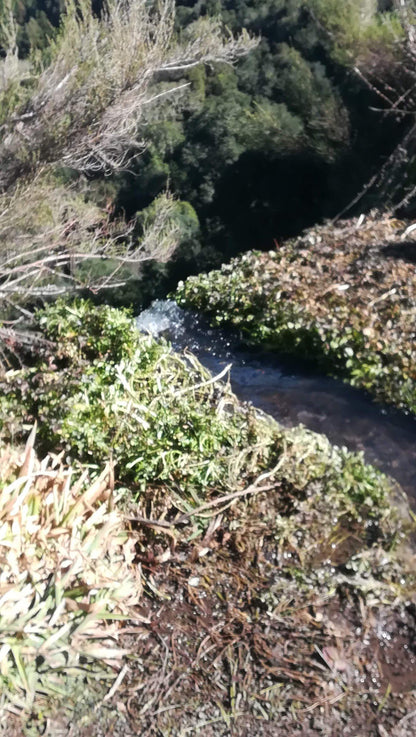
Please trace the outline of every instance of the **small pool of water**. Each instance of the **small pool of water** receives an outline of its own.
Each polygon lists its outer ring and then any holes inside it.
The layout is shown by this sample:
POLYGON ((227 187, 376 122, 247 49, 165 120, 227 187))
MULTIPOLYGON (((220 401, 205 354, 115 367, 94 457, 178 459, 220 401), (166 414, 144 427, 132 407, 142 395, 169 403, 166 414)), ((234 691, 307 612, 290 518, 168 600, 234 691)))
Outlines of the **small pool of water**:
POLYGON ((137 317, 138 328, 157 337, 162 335, 168 339, 176 350, 190 349, 213 374, 218 373, 231 362, 231 384, 238 397, 264 410, 286 426, 293 426, 301 423, 312 430, 327 435, 331 442, 337 445, 364 452, 366 460, 397 480, 411 499, 412 505, 416 509, 416 419, 375 404, 367 395, 339 381, 318 375, 301 366, 287 363, 274 355, 259 351, 251 352, 241 349, 237 337, 210 327, 202 317, 181 309, 174 301, 156 300, 151 306, 137 317))

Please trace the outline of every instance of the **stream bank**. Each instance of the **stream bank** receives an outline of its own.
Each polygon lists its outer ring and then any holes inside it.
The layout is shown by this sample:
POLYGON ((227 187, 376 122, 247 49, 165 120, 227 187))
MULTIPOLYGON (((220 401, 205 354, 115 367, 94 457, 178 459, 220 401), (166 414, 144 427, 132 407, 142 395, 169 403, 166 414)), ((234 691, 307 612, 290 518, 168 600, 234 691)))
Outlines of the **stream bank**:
POLYGON ((3 563, 0 591, 12 604, 0 612, 4 693, 14 706, 14 734, 0 701, 0 718, 14 737, 25 696, 25 735, 68 734, 81 737, 202 734, 206 737, 265 737, 283 730, 291 737, 380 737, 380 728, 393 737, 405 737, 416 724, 416 608, 413 553, 405 546, 411 519, 395 509, 395 491, 387 478, 357 455, 331 445, 327 438, 300 427, 286 428, 233 394, 229 382, 216 380, 189 351, 175 352, 166 341, 138 333, 134 319, 124 312, 82 301, 56 302, 37 314, 38 354, 31 352, 29 365, 18 366, 2 375, 0 405, 5 457, 10 457, 10 445, 37 423, 22 455, 15 454, 8 477, 1 480, 4 542, 0 541, 3 563), (24 628, 13 614, 22 588, 38 602, 25 613, 24 628), (71 669, 57 667, 63 658, 70 657, 71 669), (34 460, 34 449, 49 456, 34 460), (21 524, 24 491, 25 524, 21 524))
POLYGON ((326 374, 340 378, 355 386, 366 390, 383 403, 416 414, 416 231, 413 225, 385 216, 362 217, 335 225, 329 224, 314 228, 294 240, 276 245, 276 249, 266 254, 253 251, 233 260, 216 271, 190 278, 184 283, 179 283, 175 298, 180 305, 204 313, 214 326, 229 326, 237 330, 248 345, 268 347, 280 353, 312 361, 326 374))
POLYGON ((408 496, 412 507, 416 509, 416 419, 401 412, 376 404, 369 395, 338 380, 325 376, 299 360, 288 360, 260 348, 249 350, 242 342, 237 331, 213 328, 204 316, 182 309, 172 300, 157 300, 139 315, 136 321, 139 329, 154 336, 168 339, 176 351, 189 350, 216 376, 229 366, 232 389, 241 400, 246 401, 268 413, 285 427, 295 427, 301 423, 313 431, 326 435, 333 444, 346 447, 351 451, 362 451, 366 460, 397 481, 408 496))

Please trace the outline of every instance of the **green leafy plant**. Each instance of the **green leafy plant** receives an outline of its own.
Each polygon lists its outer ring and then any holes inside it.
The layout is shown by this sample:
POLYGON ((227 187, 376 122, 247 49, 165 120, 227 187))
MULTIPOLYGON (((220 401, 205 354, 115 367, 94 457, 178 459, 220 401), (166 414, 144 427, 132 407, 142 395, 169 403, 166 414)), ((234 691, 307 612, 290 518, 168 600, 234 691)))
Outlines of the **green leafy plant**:
POLYGON ((400 237, 407 224, 396 220, 369 217, 363 225, 355 220, 340 225, 334 230, 328 225, 318 227, 266 254, 252 251, 223 266, 219 270, 180 282, 174 296, 179 304, 207 313, 213 325, 231 325, 240 331, 244 341, 252 345, 263 344, 277 351, 313 361, 324 371, 367 390, 380 400, 416 413, 416 359, 413 326, 416 312, 414 267, 404 259, 393 259, 389 249, 400 249, 400 237))

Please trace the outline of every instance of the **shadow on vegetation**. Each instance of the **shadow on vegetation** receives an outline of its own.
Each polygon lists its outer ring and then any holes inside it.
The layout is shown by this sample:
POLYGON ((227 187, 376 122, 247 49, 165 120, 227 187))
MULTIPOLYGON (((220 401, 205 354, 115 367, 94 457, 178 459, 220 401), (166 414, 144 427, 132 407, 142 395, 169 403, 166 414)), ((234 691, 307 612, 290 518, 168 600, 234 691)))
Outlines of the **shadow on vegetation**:
POLYGON ((394 244, 390 244, 386 246, 383 250, 383 255, 396 259, 401 259, 406 261, 410 263, 416 263, 416 243, 413 239, 408 241, 403 241, 402 243, 394 244))

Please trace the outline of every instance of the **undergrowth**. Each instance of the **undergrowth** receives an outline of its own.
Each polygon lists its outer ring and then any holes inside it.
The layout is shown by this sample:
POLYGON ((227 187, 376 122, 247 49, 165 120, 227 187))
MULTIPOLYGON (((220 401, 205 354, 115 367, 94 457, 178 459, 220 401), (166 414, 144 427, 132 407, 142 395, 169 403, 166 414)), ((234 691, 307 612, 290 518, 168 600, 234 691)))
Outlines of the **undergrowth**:
POLYGON ((38 446, 41 451, 65 451, 70 458, 97 464, 111 458, 115 459, 118 479, 129 483, 137 495, 150 483, 167 485, 189 502, 219 491, 240 488, 264 470, 278 465, 280 475, 287 477, 299 488, 318 478, 334 485, 355 503, 375 508, 383 503, 386 485, 382 475, 366 465, 360 457, 331 447, 327 442, 305 432, 294 438, 270 418, 236 399, 228 381, 215 381, 191 354, 176 355, 167 343, 138 333, 130 313, 79 301, 70 304, 60 301, 38 313, 37 321, 43 336, 54 345, 30 367, 10 370, 3 377, 0 405, 3 434, 10 437, 27 424, 38 423, 38 446))
POLYGON ((214 382, 191 354, 180 356, 173 353, 167 344, 138 333, 130 314, 110 308, 95 308, 90 303, 80 301, 69 306, 61 301, 38 314, 38 324, 45 337, 56 342, 56 351, 38 360, 31 368, 8 371, 3 382, 2 414, 5 432, 11 435, 18 428, 37 419, 39 440, 44 449, 59 448, 84 461, 98 463, 112 456, 117 460, 118 478, 143 489, 149 481, 181 486, 182 491, 216 486, 222 488, 232 486, 273 461, 275 453, 272 440, 273 431, 268 421, 258 419, 253 410, 238 404, 227 383, 214 382))
POLYGON ((270 417, 235 399, 226 376, 214 379, 191 354, 175 355, 168 343, 138 333, 130 313, 81 301, 70 303, 60 301, 37 313, 37 330, 45 339, 24 365, 16 365, 2 375, 0 407, 3 439, 0 493, 0 651, 2 655, 0 716, 23 713, 38 725, 54 709, 72 708, 84 684, 83 704, 99 700, 119 670, 124 651, 119 645, 120 617, 138 618, 131 608, 141 599, 174 601, 173 593, 164 594, 176 576, 196 582, 199 575, 189 577, 197 549, 213 554, 210 575, 214 592, 215 549, 226 551, 229 540, 232 559, 247 548, 247 572, 254 564, 257 525, 276 569, 259 606, 273 609, 282 598, 313 597, 317 591, 327 601, 345 586, 374 603, 397 600, 411 583, 406 574, 400 584, 395 549, 403 537, 402 523, 391 506, 391 482, 356 455, 303 428, 284 430, 270 417), (161 588, 153 575, 181 549, 181 554, 161 588), (36 422, 37 427, 22 456, 9 445, 23 439, 36 422), (333 562, 336 550, 343 567, 336 571, 333 562), (46 458, 39 463, 32 446, 46 458), (208 541, 222 531, 214 547, 208 541))
POLYGON ((416 273, 412 255, 413 243, 404 242, 405 223, 387 218, 369 218, 366 222, 352 221, 337 226, 327 225, 312 229, 299 238, 279 246, 270 253, 250 252, 234 259, 219 270, 180 282, 175 297, 180 305, 206 313, 214 326, 230 325, 239 330, 244 341, 252 345, 262 344, 279 352, 313 362, 323 371, 369 391, 378 399, 416 414, 416 336, 415 332, 416 308, 416 273))

